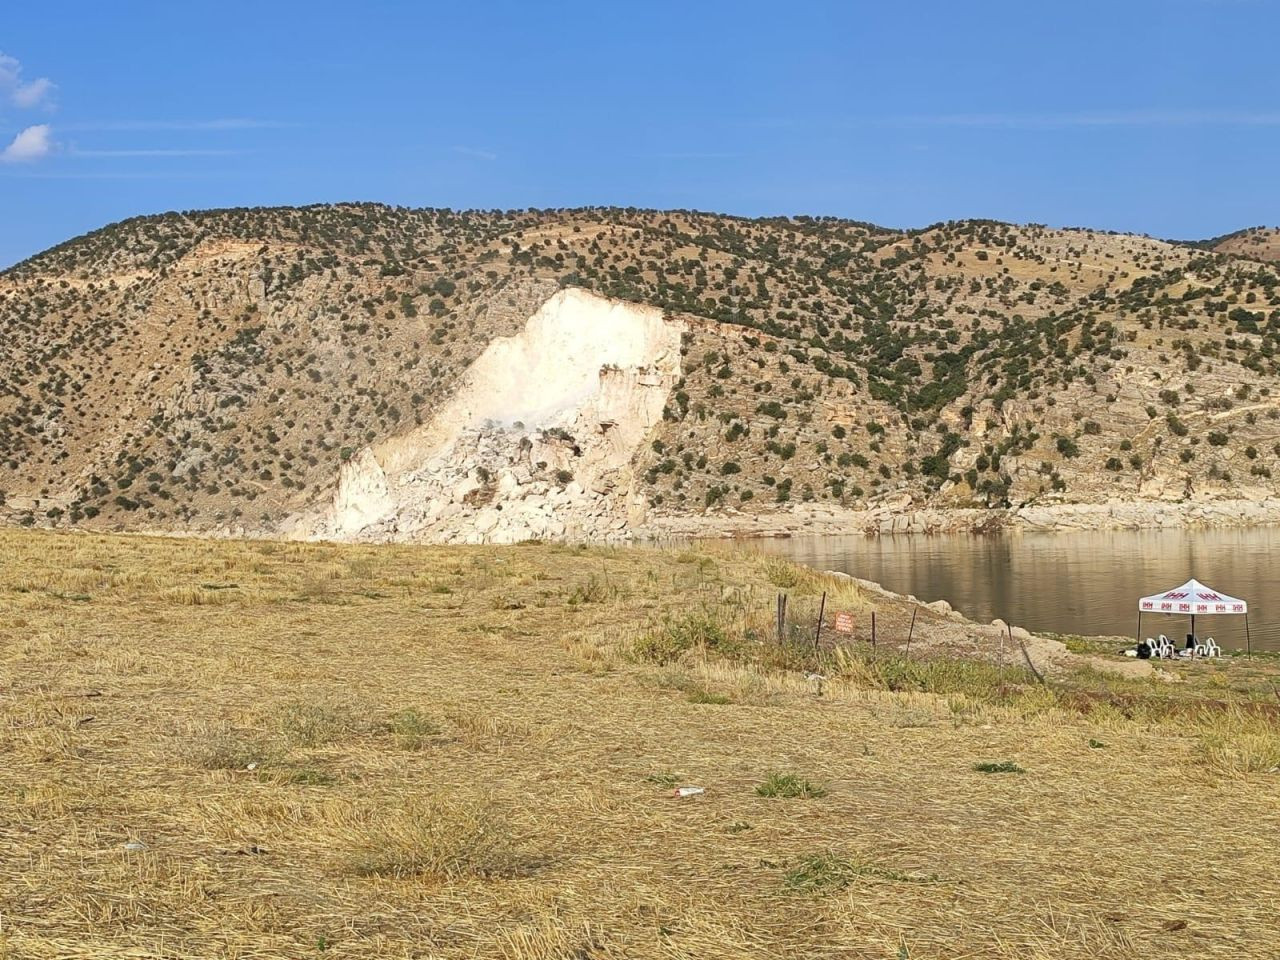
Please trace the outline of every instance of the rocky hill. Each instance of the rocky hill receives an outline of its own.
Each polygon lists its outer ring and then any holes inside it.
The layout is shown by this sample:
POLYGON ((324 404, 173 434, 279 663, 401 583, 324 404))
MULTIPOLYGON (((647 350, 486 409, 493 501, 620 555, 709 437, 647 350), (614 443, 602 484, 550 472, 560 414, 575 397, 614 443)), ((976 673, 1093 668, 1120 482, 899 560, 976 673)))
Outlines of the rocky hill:
POLYGON ((1050 511, 1072 505, 1263 501, 1276 496, 1280 463, 1280 276, 1274 231, 1251 230, 1199 246, 1107 233, 966 220, 903 232, 840 219, 746 219, 682 211, 615 209, 458 212, 344 205, 182 213, 128 220, 65 243, 0 274, 0 519, 17 524, 374 539, 478 540, 788 529, 807 524, 891 528, 908 514, 934 525, 989 522, 993 511, 1050 511))
POLYGON ((1210 248, 1217 252, 1266 261, 1280 261, 1280 228, 1252 227, 1218 238, 1210 243, 1210 248))

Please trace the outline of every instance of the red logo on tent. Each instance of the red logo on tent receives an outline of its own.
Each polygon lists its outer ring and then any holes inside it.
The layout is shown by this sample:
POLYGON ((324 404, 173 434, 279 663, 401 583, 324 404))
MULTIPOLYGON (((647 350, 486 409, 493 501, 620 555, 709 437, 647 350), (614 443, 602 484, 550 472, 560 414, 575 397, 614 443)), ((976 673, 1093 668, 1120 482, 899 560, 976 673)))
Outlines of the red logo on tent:
POLYGON ((1198 593, 1197 595, 1199 599, 1209 601, 1216 601, 1221 599, 1220 595, 1210 592, 1205 592, 1203 593, 1198 593))
POLYGON ((1244 604, 1238 603, 1233 606, 1233 612, 1244 612, 1244 604))
POLYGON ((1161 610, 1168 611, 1173 610, 1173 604, 1167 602, 1161 604, 1161 610))
POLYGON ((1181 600, 1188 596, 1188 593, 1184 591, 1170 591, 1164 595, 1164 599, 1181 600))
POLYGON ((1142 605, 1142 609, 1147 610, 1154 609, 1154 603, 1151 601, 1144 601, 1142 605))
POLYGON ((1177 605, 1180 612, 1190 612, 1192 608, 1192 605, 1188 603, 1181 603, 1177 605))

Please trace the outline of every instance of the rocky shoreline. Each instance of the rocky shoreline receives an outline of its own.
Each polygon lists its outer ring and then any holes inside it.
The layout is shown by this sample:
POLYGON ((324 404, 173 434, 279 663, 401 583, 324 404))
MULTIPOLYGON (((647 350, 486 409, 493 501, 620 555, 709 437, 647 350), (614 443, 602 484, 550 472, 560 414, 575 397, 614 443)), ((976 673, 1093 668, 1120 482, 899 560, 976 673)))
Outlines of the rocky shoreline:
MULTIPOLYGON (((157 529, 143 531, 162 535, 205 536, 218 538, 359 539, 368 542, 515 542, 529 538, 583 542, 659 542, 671 540, 780 538, 841 535, 1016 534, 1031 531, 1049 532, 1240 528, 1280 525, 1280 498, 1167 501, 1118 501, 1037 505, 1005 509, 917 507, 907 495, 859 511, 828 504, 797 504, 786 510, 749 513, 730 508, 704 513, 651 512, 639 523, 630 522, 619 510, 607 510, 605 492, 618 496, 616 488, 595 490, 574 483, 560 496, 552 496, 545 507, 542 526, 516 525, 515 529, 496 530, 472 510, 450 523, 437 523, 431 529, 405 530, 397 523, 357 538, 337 537, 320 532, 300 537, 298 530, 257 525, 231 524, 203 530, 157 529)), ((0 524, 16 524, 20 518, 12 503, 0 505, 0 524)), ((56 525, 37 521, 38 528, 56 525)))
MULTIPOLYGON (((923 616, 917 633, 922 647, 966 652, 1008 665, 1027 664, 1043 675, 1056 676, 1081 666, 1129 677, 1151 677, 1167 681, 1177 680, 1176 675, 1164 670, 1153 661, 1116 659, 1085 653, 1072 653, 1057 636, 1037 633, 997 618, 988 624, 973 620, 954 608, 944 598, 929 603, 909 594, 901 594, 887 589, 877 582, 857 577, 838 571, 826 570, 824 574, 853 583, 861 592, 880 603, 918 609, 923 616)), ((1115 641, 1116 647, 1132 642, 1128 637, 1093 636, 1087 639, 1098 641, 1115 641)))
POLYGON ((1168 501, 1116 501, 1087 504, 1057 504, 998 509, 915 507, 908 498, 863 510, 849 510, 827 505, 799 505, 791 511, 755 514, 729 512, 712 514, 655 516, 635 534, 641 538, 659 539, 669 537, 732 538, 847 535, 852 534, 877 535, 1046 531, 1085 531, 1247 527, 1280 524, 1280 499, 1247 500, 1243 499, 1168 501))

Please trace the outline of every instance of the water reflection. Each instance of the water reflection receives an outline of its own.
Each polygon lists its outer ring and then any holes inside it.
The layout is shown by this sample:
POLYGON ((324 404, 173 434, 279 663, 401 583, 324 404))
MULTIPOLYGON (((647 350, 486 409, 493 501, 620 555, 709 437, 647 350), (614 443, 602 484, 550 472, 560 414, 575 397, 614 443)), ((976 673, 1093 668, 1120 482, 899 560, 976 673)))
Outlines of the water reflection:
MULTIPOLYGON (((1254 649, 1280 650, 1280 604, 1269 603, 1280 584, 1280 575, 1271 560, 1272 546, 1280 546, 1280 527, 1232 530, 1186 530, 1008 534, 999 536, 800 537, 760 541, 761 548, 818 568, 842 571, 882 583, 887 588, 929 600, 946 599, 969 617, 983 622, 1000 617, 1035 630, 1134 636, 1138 598, 1181 584, 1191 577, 1250 603, 1249 628, 1254 649)), ((1224 648, 1245 648, 1245 627, 1241 617, 1212 617, 1196 621, 1201 636, 1213 635, 1224 648)), ((1143 616, 1143 634, 1162 632, 1179 639, 1186 631, 1186 618, 1143 616)))

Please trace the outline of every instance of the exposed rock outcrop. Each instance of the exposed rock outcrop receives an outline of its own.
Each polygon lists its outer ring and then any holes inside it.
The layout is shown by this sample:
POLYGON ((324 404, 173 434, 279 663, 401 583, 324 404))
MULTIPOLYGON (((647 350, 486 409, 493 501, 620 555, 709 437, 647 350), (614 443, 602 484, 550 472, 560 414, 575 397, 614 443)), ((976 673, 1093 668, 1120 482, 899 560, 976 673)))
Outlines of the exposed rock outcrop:
POLYGON ((333 501, 315 516, 298 521, 293 536, 350 540, 412 539, 439 542, 512 542, 533 538, 595 539, 624 537, 645 519, 645 500, 634 492, 632 462, 637 450, 659 420, 680 370, 681 324, 654 308, 619 302, 573 288, 557 292, 532 316, 520 334, 495 340, 466 371, 454 396, 418 430, 360 450, 342 467, 333 501))

